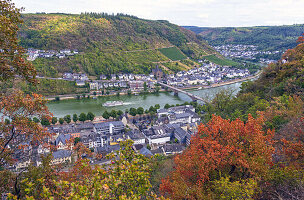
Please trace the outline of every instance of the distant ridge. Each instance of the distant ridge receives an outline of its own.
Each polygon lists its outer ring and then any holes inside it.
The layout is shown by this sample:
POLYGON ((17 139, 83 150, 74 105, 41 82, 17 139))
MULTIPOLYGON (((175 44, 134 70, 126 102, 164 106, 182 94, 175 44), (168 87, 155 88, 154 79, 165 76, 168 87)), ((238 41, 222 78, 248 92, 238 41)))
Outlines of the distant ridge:
POLYGON ((297 24, 293 25, 271 26, 236 27, 227 27, 211 28, 207 27, 187 26, 182 26, 185 28, 194 32, 199 35, 211 45, 234 44, 256 45, 262 50, 284 50, 293 48, 297 45, 296 41, 299 36, 304 32, 304 24, 297 24))

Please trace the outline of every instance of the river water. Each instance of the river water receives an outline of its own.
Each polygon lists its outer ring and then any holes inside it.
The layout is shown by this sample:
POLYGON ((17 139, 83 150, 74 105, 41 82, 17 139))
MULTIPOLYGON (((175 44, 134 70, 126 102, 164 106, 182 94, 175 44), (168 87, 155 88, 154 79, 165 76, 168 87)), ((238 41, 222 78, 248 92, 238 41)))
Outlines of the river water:
MULTIPOLYGON (((51 112, 57 117, 62 117, 69 114, 70 115, 84 113, 93 112, 97 116, 101 116, 105 110, 110 111, 114 109, 119 110, 125 111, 126 109, 141 107, 147 109, 151 106, 159 103, 162 109, 165 104, 179 104, 183 103, 187 101, 189 102, 192 100, 187 95, 180 93, 176 96, 171 92, 163 92, 165 93, 153 94, 148 94, 135 96, 135 95, 127 96, 129 95, 115 96, 109 96, 99 97, 96 99, 85 99, 75 100, 77 99, 69 100, 61 100, 56 102, 54 101, 48 103, 48 107, 51 112), (123 101, 124 105, 120 106, 110 107, 104 107, 100 105, 108 101, 123 101)), ((236 94, 240 90, 241 82, 214 88, 212 88, 198 90, 196 89, 187 91, 201 97, 208 99, 212 99, 220 90, 226 89, 231 90, 236 94)))

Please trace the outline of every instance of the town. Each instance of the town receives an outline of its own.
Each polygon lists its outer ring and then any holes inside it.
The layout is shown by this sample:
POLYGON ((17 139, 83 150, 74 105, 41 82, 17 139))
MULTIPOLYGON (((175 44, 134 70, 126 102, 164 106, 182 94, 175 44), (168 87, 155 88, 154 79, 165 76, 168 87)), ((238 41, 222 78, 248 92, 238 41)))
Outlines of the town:
POLYGON ((285 51, 264 51, 258 50, 258 47, 253 45, 236 45, 228 44, 230 45, 226 45, 214 46, 215 49, 224 56, 226 57, 233 58, 239 58, 247 60, 256 60, 258 56, 258 60, 260 63, 267 64, 274 62, 276 62, 276 60, 266 58, 268 57, 266 56, 273 55, 279 55, 279 56, 285 51))
POLYGON ((119 142, 129 139, 134 141, 133 149, 139 153, 149 157, 158 154, 167 156, 172 154, 181 153, 190 142, 191 137, 197 132, 197 126, 200 122, 200 118, 192 105, 167 106, 161 109, 156 104, 155 108, 150 108, 157 111, 154 115, 148 114, 139 114, 131 115, 127 112, 123 113, 117 119, 106 119, 99 117, 95 117, 95 119, 88 120, 88 118, 83 120, 73 118, 74 124, 69 120, 51 125, 47 125, 47 130, 52 136, 45 140, 45 143, 36 144, 24 143, 25 148, 14 152, 14 158, 18 161, 13 165, 7 168, 16 171, 24 170, 31 164, 38 166, 42 164, 41 156, 45 156, 51 152, 53 157, 51 161, 52 164, 62 164, 66 166, 77 160, 73 147, 80 142, 86 147, 92 151, 94 156, 89 158, 92 164, 101 164, 109 161, 104 157, 109 153, 114 152, 120 148, 119 142))
MULTIPOLYGON (((222 66, 211 63, 207 64, 205 63, 200 67, 196 68, 185 71, 181 71, 175 74, 164 74, 161 68, 157 66, 152 71, 151 75, 137 74, 112 74, 109 80, 105 75, 101 75, 100 78, 101 80, 92 81, 89 83, 91 91, 95 91, 98 92, 115 88, 120 88, 125 90, 129 90, 134 93, 142 92, 148 89, 152 91, 157 87, 157 81, 161 81, 169 85, 180 88, 202 87, 211 85, 212 84, 218 84, 227 82, 235 79, 239 79, 248 77, 251 75, 248 69, 238 69, 233 67, 227 66, 222 66)), ((68 76, 65 73, 64 77, 68 76)), ((78 78, 76 81, 80 81, 78 78)))
POLYGON ((63 49, 59 51, 51 50, 42 50, 29 48, 28 50, 27 48, 27 56, 28 56, 27 60, 32 61, 33 61, 37 58, 48 58, 57 57, 61 59, 61 58, 65 58, 67 56, 73 56, 79 53, 78 50, 63 49))

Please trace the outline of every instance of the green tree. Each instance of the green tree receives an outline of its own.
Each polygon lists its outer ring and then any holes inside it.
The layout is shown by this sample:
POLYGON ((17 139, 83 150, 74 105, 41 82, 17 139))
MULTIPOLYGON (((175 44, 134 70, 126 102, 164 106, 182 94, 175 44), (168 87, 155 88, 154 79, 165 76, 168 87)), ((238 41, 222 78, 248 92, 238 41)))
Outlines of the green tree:
POLYGON ((59 123, 62 125, 64 123, 64 119, 63 118, 59 118, 59 123))
POLYGON ((65 117, 64 115, 64 121, 68 123, 68 125, 71 121, 71 116, 70 115, 66 115, 65 117))
POLYGON ((160 109, 160 106, 161 105, 157 104, 153 107, 155 107, 155 109, 160 109))
POLYGON ((147 83, 145 81, 143 87, 144 85, 144 92, 147 92, 148 88, 147 87, 147 83))
POLYGON ((52 117, 52 122, 51 122, 54 126, 56 124, 58 120, 57 117, 52 117))
POLYGON ((118 117, 119 115, 120 117, 123 113, 123 111, 119 110, 117 112, 118 117))
POLYGON ((142 115, 144 113, 144 109, 142 107, 138 107, 140 108, 137 108, 137 114, 142 115))
POLYGON ((137 115, 137 109, 135 108, 130 108, 130 113, 129 111, 130 115, 135 116, 137 115))
POLYGON ((128 90, 127 93, 129 96, 132 94, 131 90, 128 90))
POLYGON ((152 112, 156 112, 156 109, 152 106, 150 106, 149 110, 150 114, 152 112))
POLYGON ((102 117, 105 119, 109 119, 110 118, 110 114, 106 111, 102 114, 102 117))
POLYGON ((110 115, 113 119, 116 118, 117 114, 118 113, 114 110, 111 110, 110 114, 109 112, 110 115))
POLYGON ((169 104, 165 104, 164 108, 166 109, 170 108, 170 105, 169 104))
POLYGON ((75 124, 78 120, 78 118, 77 114, 73 114, 73 121, 75 124))
POLYGON ((48 118, 43 116, 41 119, 41 125, 48 126, 50 125, 50 122, 48 118))
POLYGON ((39 123, 41 121, 36 117, 34 117, 33 120, 35 123, 39 123))
POLYGON ((79 116, 79 121, 83 122, 87 120, 86 119, 87 117, 85 113, 81 113, 79 116))
POLYGON ((86 117, 87 120, 93 121, 95 117, 95 116, 92 112, 88 112, 87 116, 86 117))
POLYGON ((75 145, 81 141, 82 140, 78 137, 75 137, 74 140, 74 145, 75 145))

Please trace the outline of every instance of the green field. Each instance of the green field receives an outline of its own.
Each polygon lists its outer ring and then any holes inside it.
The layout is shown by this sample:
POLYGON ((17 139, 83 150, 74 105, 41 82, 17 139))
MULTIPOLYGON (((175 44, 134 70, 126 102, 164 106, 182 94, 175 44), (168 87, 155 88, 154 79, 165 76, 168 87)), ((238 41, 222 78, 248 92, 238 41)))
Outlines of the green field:
POLYGON ((240 64, 236 62, 226 59, 222 59, 217 57, 218 56, 213 55, 209 55, 209 56, 202 57, 205 59, 207 59, 207 60, 216 64, 224 66, 224 65, 231 66, 239 66, 240 64))
POLYGON ((186 59, 187 58, 178 48, 174 47, 168 47, 170 48, 166 48, 158 49, 160 52, 170 59, 174 61, 186 59))

